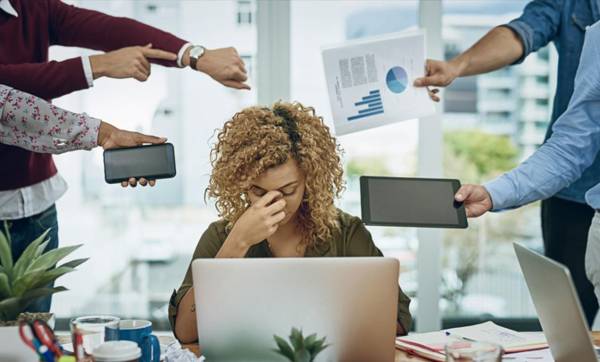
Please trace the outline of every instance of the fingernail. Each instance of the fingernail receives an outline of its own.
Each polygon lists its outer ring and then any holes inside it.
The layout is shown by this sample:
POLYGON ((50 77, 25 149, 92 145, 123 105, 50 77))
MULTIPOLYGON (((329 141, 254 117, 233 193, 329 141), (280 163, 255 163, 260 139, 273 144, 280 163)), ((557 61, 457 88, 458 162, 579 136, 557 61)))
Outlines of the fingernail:
POLYGON ((415 86, 420 86, 421 85, 421 81, 419 80, 415 80, 414 83, 415 86))
POLYGON ((461 200, 463 198, 462 194, 457 194, 456 197, 457 200, 461 200))

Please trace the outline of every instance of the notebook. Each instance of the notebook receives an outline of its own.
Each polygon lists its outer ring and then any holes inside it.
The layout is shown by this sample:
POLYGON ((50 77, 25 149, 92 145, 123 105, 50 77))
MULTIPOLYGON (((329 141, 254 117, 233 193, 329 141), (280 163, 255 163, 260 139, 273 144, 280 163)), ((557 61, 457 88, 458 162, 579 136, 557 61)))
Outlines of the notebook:
POLYGON ((434 332, 415 334, 396 338, 396 347, 409 353, 418 355, 425 358, 435 361, 445 361, 444 346, 450 342, 454 342, 465 343, 465 348, 471 343, 467 340, 495 343, 501 345, 506 353, 513 353, 540 349, 548 347, 547 343, 543 334, 520 333, 497 325, 492 322, 485 322, 480 324, 434 332))

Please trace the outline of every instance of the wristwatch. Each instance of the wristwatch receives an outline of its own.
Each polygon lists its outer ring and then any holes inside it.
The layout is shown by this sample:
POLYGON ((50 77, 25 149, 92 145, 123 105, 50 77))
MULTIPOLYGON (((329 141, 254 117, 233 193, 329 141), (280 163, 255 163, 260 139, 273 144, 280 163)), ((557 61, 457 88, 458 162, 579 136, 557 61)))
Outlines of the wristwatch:
POLYGON ((197 63, 198 59, 204 55, 206 49, 202 46, 198 45, 195 45, 191 47, 189 54, 190 59, 190 63, 189 64, 192 69, 197 70, 197 63))

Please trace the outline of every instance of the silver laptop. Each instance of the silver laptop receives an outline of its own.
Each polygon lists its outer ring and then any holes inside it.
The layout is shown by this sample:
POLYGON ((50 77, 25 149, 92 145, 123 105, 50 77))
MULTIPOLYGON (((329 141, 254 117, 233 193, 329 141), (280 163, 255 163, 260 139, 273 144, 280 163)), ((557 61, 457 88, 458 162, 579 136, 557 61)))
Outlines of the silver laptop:
POLYGON ((317 356, 317 361, 394 361, 397 311, 399 264, 396 259, 379 257, 353 258, 277 258, 243 259, 197 259, 192 264, 199 342, 203 355, 210 361, 286 361, 272 350, 276 348, 273 334, 287 339, 293 326, 302 329, 305 337, 315 332, 319 337, 327 337, 327 343, 331 345, 317 356))
POLYGON ((584 315, 568 268, 517 243, 513 243, 514 248, 522 270, 536 310, 543 330, 551 350, 553 358, 558 362, 597 362, 598 358, 595 351, 584 315))

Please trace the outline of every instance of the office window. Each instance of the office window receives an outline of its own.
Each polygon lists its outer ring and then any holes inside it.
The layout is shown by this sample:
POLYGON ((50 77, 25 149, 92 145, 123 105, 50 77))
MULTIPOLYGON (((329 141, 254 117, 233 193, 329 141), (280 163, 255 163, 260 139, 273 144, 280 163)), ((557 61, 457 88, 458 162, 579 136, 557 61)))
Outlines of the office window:
MULTIPOLYGON (((388 1, 312 1, 298 0, 291 2, 291 98, 307 105, 315 107, 317 113, 324 117, 325 122, 333 129, 333 123, 324 76, 320 47, 363 37, 400 31, 417 25, 417 1, 392 2, 388 1)), ((340 207, 351 214, 360 216, 360 196, 358 179, 360 175, 381 175, 412 176, 416 175, 418 133, 417 120, 411 120, 380 128, 338 137, 338 141, 345 151, 343 158, 347 188, 339 203, 340 207), (377 140, 376 145, 371 140, 377 140)), ((418 245, 415 228, 389 228, 368 226, 376 244, 386 256, 397 257, 400 261, 401 268, 400 283, 405 292, 414 298, 416 291, 416 254, 418 245)), ((418 303, 412 303, 413 309, 418 303)))
POLYGON ((237 0, 237 24, 242 25, 249 25, 254 23, 254 9, 255 3, 251 0, 237 0))
MULTIPOLYGON (((84 243, 76 257, 92 257, 75 272, 59 280, 71 290, 54 297, 53 310, 60 321, 83 314, 105 313, 128 317, 153 319, 156 329, 167 329, 167 304, 171 293, 181 282, 196 244, 204 230, 217 216, 211 203, 204 203, 204 193, 210 172, 209 151, 215 130, 240 109, 256 103, 256 88, 251 78, 252 91, 241 91, 225 88, 205 75, 188 69, 166 68, 153 64, 150 79, 143 83, 131 80, 97 79, 91 89, 74 93, 56 100, 57 105, 87 113, 106 120, 120 127, 165 136, 174 144, 178 175, 172 179, 158 181, 155 188, 122 189, 119 185, 106 185, 103 179, 102 150, 69 153, 55 157, 60 172, 69 184, 69 190, 58 202, 61 245, 84 243)), ((252 73, 252 54, 256 54, 256 30, 253 24, 242 29, 233 22, 225 22, 238 8, 238 1, 198 1, 82 0, 74 4, 120 16, 126 16, 161 28, 192 42, 211 48, 235 46, 252 73)), ((80 50, 53 46, 51 55, 55 60, 80 55, 80 50)))
MULTIPOLYGON (((552 80, 555 76, 554 49, 549 47, 530 55, 522 65, 505 68, 489 74, 466 78, 450 86, 443 96, 446 100, 444 118, 445 176, 460 178, 463 183, 482 183, 517 165, 523 158, 532 153, 543 140, 543 130, 547 127, 550 117, 550 109, 554 90, 552 80), (469 107, 473 112, 457 113, 448 105, 456 92, 465 93, 461 83, 474 78, 470 90, 474 104, 469 107)), ((443 260, 442 305, 444 318, 454 324, 469 323, 474 318, 533 318, 535 313, 510 243, 517 241, 542 251, 539 204, 535 203, 510 213, 490 214, 483 218, 471 220, 469 230, 449 231, 445 233, 443 260)), ((447 60, 465 50, 493 27, 517 17, 527 1, 480 1, 444 1, 443 37, 447 60)))

